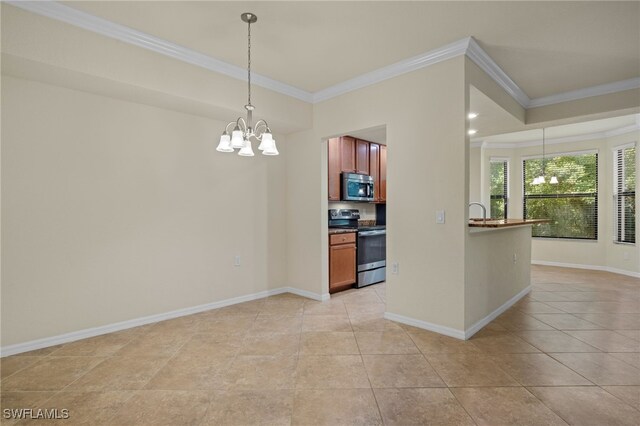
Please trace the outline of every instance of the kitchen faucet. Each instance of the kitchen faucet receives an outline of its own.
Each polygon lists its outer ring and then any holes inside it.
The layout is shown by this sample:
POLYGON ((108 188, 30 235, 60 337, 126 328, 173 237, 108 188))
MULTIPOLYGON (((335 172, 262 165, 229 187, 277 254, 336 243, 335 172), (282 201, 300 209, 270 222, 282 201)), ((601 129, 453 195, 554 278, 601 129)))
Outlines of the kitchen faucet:
POLYGON ((483 223, 486 223, 486 208, 482 203, 478 202, 473 202, 469 203, 469 207, 471 207, 473 205, 477 205, 481 207, 482 208, 483 218, 483 223))

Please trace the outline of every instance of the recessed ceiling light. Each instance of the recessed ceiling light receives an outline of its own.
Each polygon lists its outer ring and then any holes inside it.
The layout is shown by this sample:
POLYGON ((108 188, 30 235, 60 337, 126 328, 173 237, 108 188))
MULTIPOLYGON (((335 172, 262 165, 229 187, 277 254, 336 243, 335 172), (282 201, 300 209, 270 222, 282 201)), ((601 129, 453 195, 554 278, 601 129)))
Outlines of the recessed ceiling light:
POLYGON ((468 115, 468 119, 470 119, 470 120, 475 118, 478 117, 479 114, 474 112, 470 112, 468 115))
POLYGON ((469 129, 468 131, 468 135, 473 135, 477 133, 477 130, 475 129, 469 129))

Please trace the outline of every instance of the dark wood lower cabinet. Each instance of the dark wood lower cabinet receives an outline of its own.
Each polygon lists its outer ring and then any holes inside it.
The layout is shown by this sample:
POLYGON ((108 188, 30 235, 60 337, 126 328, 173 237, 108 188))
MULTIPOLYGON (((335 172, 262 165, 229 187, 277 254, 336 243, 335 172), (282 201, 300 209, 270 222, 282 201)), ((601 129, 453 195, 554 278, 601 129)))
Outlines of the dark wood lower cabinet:
POLYGON ((329 257, 329 292, 333 293, 350 288, 356 283, 356 250, 355 233, 347 234, 335 234, 330 236, 329 257))

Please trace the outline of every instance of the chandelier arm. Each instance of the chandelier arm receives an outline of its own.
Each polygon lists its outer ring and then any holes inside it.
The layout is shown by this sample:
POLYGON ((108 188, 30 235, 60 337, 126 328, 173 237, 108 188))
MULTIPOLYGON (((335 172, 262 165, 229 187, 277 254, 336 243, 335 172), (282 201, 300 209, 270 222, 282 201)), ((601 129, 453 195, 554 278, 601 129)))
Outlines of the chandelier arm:
POLYGON ((246 132, 248 127, 246 121, 241 117, 240 117, 236 120, 236 124, 243 132, 244 133, 246 132))
POLYGON ((236 125, 237 123, 236 121, 232 121, 228 123, 225 128, 225 133, 229 133, 229 126, 236 125))
POLYGON ((265 131, 261 132, 263 133, 268 129, 269 129, 268 123, 265 120, 261 119, 256 123, 254 130, 257 136, 258 130, 259 130, 261 126, 265 128, 265 131))

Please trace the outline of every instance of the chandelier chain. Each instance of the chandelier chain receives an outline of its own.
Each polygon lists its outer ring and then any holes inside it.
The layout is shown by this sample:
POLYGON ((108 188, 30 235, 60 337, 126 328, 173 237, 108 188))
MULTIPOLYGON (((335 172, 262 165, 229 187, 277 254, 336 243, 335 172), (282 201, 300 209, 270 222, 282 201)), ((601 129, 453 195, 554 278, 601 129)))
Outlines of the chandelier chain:
POLYGON ((247 66, 248 74, 248 105, 251 105, 251 22, 248 22, 248 68, 247 66))

